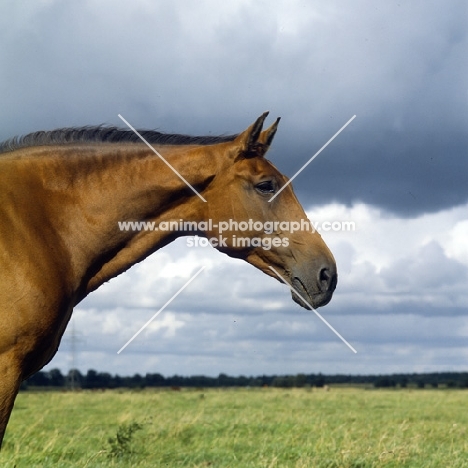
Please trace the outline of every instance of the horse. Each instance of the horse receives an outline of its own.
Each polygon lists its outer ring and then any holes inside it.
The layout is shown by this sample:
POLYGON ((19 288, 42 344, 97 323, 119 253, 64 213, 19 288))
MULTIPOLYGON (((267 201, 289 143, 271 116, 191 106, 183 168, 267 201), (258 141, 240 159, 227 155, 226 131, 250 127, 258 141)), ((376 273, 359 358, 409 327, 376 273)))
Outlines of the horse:
MULTIPOLYGON (((193 136, 162 133, 151 130, 134 131, 110 126, 67 128, 33 133, 6 141, 0 148, 0 445, 2 440, 21 382, 45 366, 55 354, 74 307, 92 291, 180 236, 194 235, 193 231, 159 229, 149 230, 118 229, 121 222, 191 222, 198 226, 197 234, 208 239, 221 239, 216 248, 229 256, 244 260, 268 275, 279 279, 272 269, 286 279, 313 309, 326 305, 330 300, 337 284, 337 272, 334 257, 319 234, 311 229, 286 230, 284 222, 303 222, 307 217, 286 177, 265 157, 277 130, 279 118, 267 129, 263 129, 267 111, 242 133, 222 136, 193 136), (244 222, 242 236, 258 242, 236 243, 237 223, 244 222), (271 222, 272 229, 257 230, 259 223, 271 222)), ((303 307, 309 308, 292 291, 292 298, 303 307)))

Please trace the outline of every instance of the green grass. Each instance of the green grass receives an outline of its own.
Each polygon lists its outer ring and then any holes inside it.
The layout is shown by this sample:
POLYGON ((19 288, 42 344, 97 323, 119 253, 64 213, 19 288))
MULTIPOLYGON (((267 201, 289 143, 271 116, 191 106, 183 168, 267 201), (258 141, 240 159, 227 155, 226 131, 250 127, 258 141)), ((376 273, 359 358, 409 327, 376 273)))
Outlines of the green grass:
POLYGON ((397 467, 468 467, 468 410, 468 391, 450 390, 375 390, 332 388, 329 392, 319 389, 266 389, 154 391, 122 391, 62 393, 56 392, 24 392, 18 397, 0 456, 0 466, 7 468, 38 467, 250 467, 338 468, 397 467))

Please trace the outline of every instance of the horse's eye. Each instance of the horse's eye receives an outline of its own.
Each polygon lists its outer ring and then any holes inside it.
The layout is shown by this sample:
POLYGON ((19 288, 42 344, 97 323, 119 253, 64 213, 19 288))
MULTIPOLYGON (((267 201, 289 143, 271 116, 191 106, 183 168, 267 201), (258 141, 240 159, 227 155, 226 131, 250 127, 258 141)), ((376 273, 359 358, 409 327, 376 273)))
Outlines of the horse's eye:
POLYGON ((274 193, 275 191, 275 187, 272 181, 265 181, 256 185, 256 189, 262 193, 274 193))

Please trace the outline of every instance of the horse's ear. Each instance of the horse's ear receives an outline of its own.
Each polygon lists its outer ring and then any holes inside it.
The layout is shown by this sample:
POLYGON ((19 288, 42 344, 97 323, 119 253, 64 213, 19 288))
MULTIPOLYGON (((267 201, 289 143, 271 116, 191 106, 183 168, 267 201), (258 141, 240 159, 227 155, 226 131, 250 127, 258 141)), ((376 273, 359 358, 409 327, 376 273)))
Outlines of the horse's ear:
POLYGON ((281 118, 279 116, 274 123, 267 129, 260 134, 259 141, 266 146, 267 150, 269 148, 273 140, 277 130, 279 122, 281 118))
POLYGON ((241 157, 247 158, 254 157, 263 157, 267 151, 272 141, 278 125, 279 119, 269 128, 262 132, 263 124, 269 112, 265 112, 249 127, 243 132, 237 136, 233 143, 236 148, 236 158, 241 157))

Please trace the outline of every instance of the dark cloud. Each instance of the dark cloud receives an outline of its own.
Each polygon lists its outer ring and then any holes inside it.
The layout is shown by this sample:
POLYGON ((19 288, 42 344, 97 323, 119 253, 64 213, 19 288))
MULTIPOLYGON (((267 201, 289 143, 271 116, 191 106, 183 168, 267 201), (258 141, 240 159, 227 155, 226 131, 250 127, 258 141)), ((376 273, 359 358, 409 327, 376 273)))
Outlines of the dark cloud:
POLYGON ((460 204, 468 199, 466 152, 468 148, 466 96, 467 71, 466 4, 460 0, 428 5, 387 3, 379 6, 362 0, 351 4, 295 3, 266 9, 251 1, 229 6, 195 5, 189 2, 149 4, 142 2, 111 4, 106 2, 71 4, 53 1, 22 6, 13 2, 2 3, 2 33, 0 89, 3 94, 0 139, 35 130, 106 122, 122 125, 116 114, 124 114, 134 125, 177 132, 206 133, 230 133, 242 130, 266 109, 284 118, 271 156, 280 168, 290 176, 355 113, 359 117, 294 183, 303 204, 337 201, 348 204, 361 200, 407 216, 460 204))
MULTIPOLYGON (((394 131, 389 129, 376 139, 371 130, 366 132, 361 126, 359 136, 342 137, 315 160, 309 168, 294 181, 294 186, 302 203, 306 205, 321 204, 331 201, 349 204, 362 202, 378 206, 405 217, 414 216, 424 212, 433 212, 465 203, 468 199, 468 187, 466 174, 468 174, 468 135, 440 129, 429 129, 425 132, 420 131, 394 131)), ((282 163, 284 172, 291 175, 300 167, 300 161, 306 161, 315 151, 311 148, 298 147, 297 143, 283 151, 296 155, 286 164, 282 163)))

